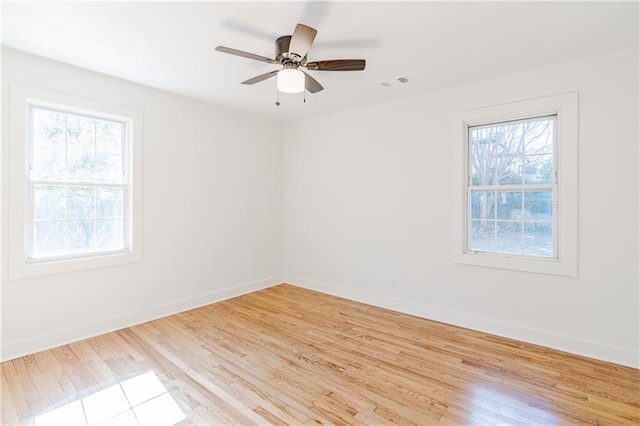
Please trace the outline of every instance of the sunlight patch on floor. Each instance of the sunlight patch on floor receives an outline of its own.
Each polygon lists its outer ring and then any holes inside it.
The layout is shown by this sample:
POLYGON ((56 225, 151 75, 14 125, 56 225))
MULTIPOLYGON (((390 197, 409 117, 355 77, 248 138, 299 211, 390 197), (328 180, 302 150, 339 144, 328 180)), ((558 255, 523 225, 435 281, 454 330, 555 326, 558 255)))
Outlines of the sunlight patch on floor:
POLYGON ((154 372, 150 371, 109 387, 105 389, 42 414, 35 418, 35 426, 87 426, 92 425, 115 426, 171 426, 184 419, 185 415, 160 381, 154 372))
POLYGON ((523 423, 531 425, 542 425, 557 424, 558 420, 555 415, 544 410, 530 405, 517 399, 517 397, 501 391, 479 387, 473 390, 470 424, 484 424, 493 416, 497 415, 514 423, 523 423))

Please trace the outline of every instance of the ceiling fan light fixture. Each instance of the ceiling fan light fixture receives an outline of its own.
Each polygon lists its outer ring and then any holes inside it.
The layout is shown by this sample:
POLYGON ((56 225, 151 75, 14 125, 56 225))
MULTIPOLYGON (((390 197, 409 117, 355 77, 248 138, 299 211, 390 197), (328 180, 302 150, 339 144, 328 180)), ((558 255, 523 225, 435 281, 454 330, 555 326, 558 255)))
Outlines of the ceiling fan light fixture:
POLYGON ((305 74, 301 71, 297 69, 284 69, 279 71, 277 75, 277 89, 282 92, 287 93, 299 93, 305 90, 305 74))

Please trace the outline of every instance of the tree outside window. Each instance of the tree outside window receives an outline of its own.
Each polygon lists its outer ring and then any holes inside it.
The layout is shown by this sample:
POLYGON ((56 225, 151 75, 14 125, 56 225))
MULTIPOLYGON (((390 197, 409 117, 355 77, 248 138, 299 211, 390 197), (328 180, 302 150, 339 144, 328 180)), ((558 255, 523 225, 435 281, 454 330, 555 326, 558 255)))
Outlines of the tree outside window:
POLYGON ((468 222, 468 232, 467 247, 469 251, 501 254, 552 258, 556 256, 555 241, 555 215, 556 181, 555 164, 556 116, 545 116, 523 120, 495 123, 469 127, 468 222))

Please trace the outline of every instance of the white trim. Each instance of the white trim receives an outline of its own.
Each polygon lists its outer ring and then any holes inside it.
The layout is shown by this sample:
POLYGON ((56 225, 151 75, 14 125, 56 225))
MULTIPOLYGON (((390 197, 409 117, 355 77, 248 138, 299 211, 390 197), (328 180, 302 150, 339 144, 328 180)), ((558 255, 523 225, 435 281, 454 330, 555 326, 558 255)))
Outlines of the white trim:
POLYGON ((2 347, 0 351, 0 362, 2 362, 56 347, 118 330, 164 317, 211 304, 277 285, 283 282, 283 276, 272 277, 216 291, 203 295, 146 309, 128 314, 70 328, 60 331, 11 342, 2 342, 2 347))
POLYGON ((458 113, 453 120, 455 124, 453 150, 454 193, 452 211, 452 258, 453 262, 461 264, 576 277, 578 273, 578 138, 578 96, 576 92, 475 109, 458 113), (557 114, 557 158, 558 164, 557 215, 557 259, 531 258, 516 256, 479 254, 466 251, 466 220, 468 128, 470 126, 543 116, 557 114))
POLYGON ((136 262, 142 260, 142 147, 143 143, 142 126, 142 113, 137 110, 69 96, 38 89, 17 85, 11 85, 10 92, 9 188, 9 207, 8 212, 9 230, 8 271, 10 280, 21 278, 136 262), (29 262, 26 257, 28 244, 25 228, 29 212, 28 199, 28 160, 27 156, 28 132, 28 111, 31 103, 48 106, 63 106, 66 111, 83 113, 95 111, 97 116, 107 118, 111 117, 126 118, 129 125, 128 162, 128 171, 131 201, 128 221, 132 229, 130 236, 131 240, 129 249, 125 252, 69 259, 59 259, 55 261, 29 262))
POLYGON ((395 311, 435 321, 537 345, 635 368, 640 368, 640 353, 630 349, 603 344, 543 330, 519 326, 487 318, 480 317, 447 310, 424 304, 385 296, 362 290, 358 290, 290 275, 285 275, 285 282, 292 285, 395 311))

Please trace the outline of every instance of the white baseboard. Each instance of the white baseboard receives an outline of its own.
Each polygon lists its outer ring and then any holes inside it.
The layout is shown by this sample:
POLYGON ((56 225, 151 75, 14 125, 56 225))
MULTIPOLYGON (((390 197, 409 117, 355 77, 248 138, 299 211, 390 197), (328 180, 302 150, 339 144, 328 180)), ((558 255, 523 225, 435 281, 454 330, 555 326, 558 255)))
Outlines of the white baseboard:
POLYGON ((215 291, 198 297, 186 299, 120 316, 75 327, 49 334, 36 336, 13 342, 3 342, 0 352, 0 362, 2 362, 92 337, 146 322, 156 319, 228 299, 283 283, 283 276, 276 276, 222 290, 215 291))
POLYGON ((423 304, 389 297, 361 290, 352 289, 332 284, 324 283, 295 276, 287 275, 284 282, 293 285, 376 306, 411 315, 478 331, 538 345, 634 368, 640 368, 640 354, 632 350, 577 338, 543 330, 534 329, 443 309, 423 304))
POLYGON ((517 340, 635 368, 640 368, 640 354, 631 350, 576 338, 546 331, 528 328, 493 320, 446 310, 427 305, 380 295, 289 275, 285 277, 276 276, 164 305, 48 334, 3 344, 0 350, 0 362, 2 362, 110 332, 163 317, 221 301, 270 287, 285 282, 297 286, 380 307, 428 319, 517 340))

